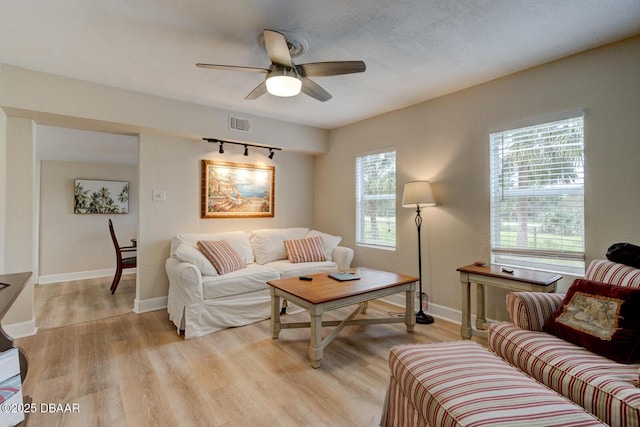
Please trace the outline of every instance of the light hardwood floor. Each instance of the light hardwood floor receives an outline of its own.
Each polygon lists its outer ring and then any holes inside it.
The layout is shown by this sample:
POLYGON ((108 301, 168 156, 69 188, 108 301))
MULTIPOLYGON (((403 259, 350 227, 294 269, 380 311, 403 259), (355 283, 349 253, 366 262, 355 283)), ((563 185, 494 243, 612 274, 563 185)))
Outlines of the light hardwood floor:
MULTIPOLYGON (((313 370, 308 361, 309 329, 283 329, 278 340, 272 340, 268 320, 243 327, 224 330, 188 341, 178 336, 164 309, 139 315, 130 312, 99 320, 94 320, 39 331, 37 335, 16 340, 29 357, 29 371, 23 390, 38 408, 43 404, 77 404, 80 413, 33 413, 28 416, 27 426, 378 426, 389 375, 387 360, 390 347, 395 345, 460 340, 459 325, 439 319, 433 325, 416 325, 415 332, 407 333, 403 324, 393 324, 346 327, 325 350, 322 366, 313 370)), ((368 316, 380 316, 398 308, 374 300, 370 305, 368 316)), ((348 314, 352 307, 329 312, 324 318, 331 319, 348 314)), ((302 321, 309 316, 304 312, 289 317, 302 321)))
POLYGON ((123 275, 115 294, 111 296, 110 289, 112 277, 77 280, 52 284, 36 285, 35 290, 35 302, 36 324, 39 331, 122 315, 131 313, 134 305, 136 280, 136 274, 123 275))

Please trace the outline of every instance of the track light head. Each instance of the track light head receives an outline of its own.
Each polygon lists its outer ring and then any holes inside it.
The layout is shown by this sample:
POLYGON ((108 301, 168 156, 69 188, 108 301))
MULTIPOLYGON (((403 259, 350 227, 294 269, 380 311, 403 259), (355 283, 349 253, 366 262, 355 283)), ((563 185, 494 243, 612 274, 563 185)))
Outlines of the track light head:
POLYGON ((266 146, 242 142, 228 141, 222 140, 215 138, 202 138, 209 143, 218 143, 219 147, 218 151, 221 155, 225 153, 224 147, 224 143, 236 145, 240 145, 244 146, 244 150, 243 155, 248 157, 249 153, 249 147, 251 147, 269 150, 268 158, 273 160, 276 150, 282 150, 282 148, 274 147, 270 147, 266 146))

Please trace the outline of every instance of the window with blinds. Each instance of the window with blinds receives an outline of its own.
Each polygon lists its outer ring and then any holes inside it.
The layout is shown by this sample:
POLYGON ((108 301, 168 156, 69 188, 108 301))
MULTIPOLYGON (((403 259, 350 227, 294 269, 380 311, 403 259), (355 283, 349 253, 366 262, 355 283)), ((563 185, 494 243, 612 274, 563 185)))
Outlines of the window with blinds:
POLYGON ((583 117, 581 116, 490 134, 491 230, 492 258, 493 263, 539 269, 575 275, 584 275, 584 154, 583 117))
POLYGON ((395 250, 396 242, 396 153, 394 148, 389 148, 381 151, 361 155, 356 158, 356 244, 362 246, 370 246, 385 249, 395 250))

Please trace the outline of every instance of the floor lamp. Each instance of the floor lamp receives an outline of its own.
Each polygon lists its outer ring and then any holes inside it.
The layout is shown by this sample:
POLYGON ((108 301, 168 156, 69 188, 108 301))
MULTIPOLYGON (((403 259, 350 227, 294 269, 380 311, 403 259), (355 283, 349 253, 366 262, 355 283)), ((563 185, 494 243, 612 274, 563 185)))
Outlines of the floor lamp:
POLYGON ((434 318, 430 315, 423 312, 423 307, 422 268, 421 241, 421 227, 422 223, 421 208, 436 205, 431 188, 430 182, 426 181, 413 181, 405 183, 402 203, 402 207, 409 208, 416 208, 416 214, 415 223, 417 227, 418 239, 418 257, 419 279, 419 310, 416 314, 416 323, 421 324, 430 324, 434 322, 434 318))

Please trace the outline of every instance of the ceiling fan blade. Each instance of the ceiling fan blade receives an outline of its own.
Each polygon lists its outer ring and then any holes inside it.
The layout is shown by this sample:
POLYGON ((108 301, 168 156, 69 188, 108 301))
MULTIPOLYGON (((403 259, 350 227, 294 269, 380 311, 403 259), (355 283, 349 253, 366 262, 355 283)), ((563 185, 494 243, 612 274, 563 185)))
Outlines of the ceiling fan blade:
POLYGON ((332 76, 335 75, 357 73, 366 71, 366 64, 362 61, 334 61, 332 62, 321 62, 301 64, 296 66, 301 76, 306 77, 332 76))
POLYGON ((216 69, 230 71, 241 71, 248 72, 267 73, 269 69, 251 67, 224 65, 213 64, 197 63, 196 66, 201 68, 216 69))
POLYGON ((283 66, 283 67, 292 68, 293 66, 289 49, 285 36, 281 33, 273 30, 268 30, 263 30, 265 48, 272 63, 283 66))
POLYGON ((245 98, 245 99, 250 100, 255 99, 263 95, 267 92, 266 84, 264 81, 260 84, 249 93, 245 98))
POLYGON ((322 102, 325 102, 333 97, 327 91, 311 80, 303 77, 302 79, 301 77, 302 85, 301 91, 305 94, 314 98, 322 102))

